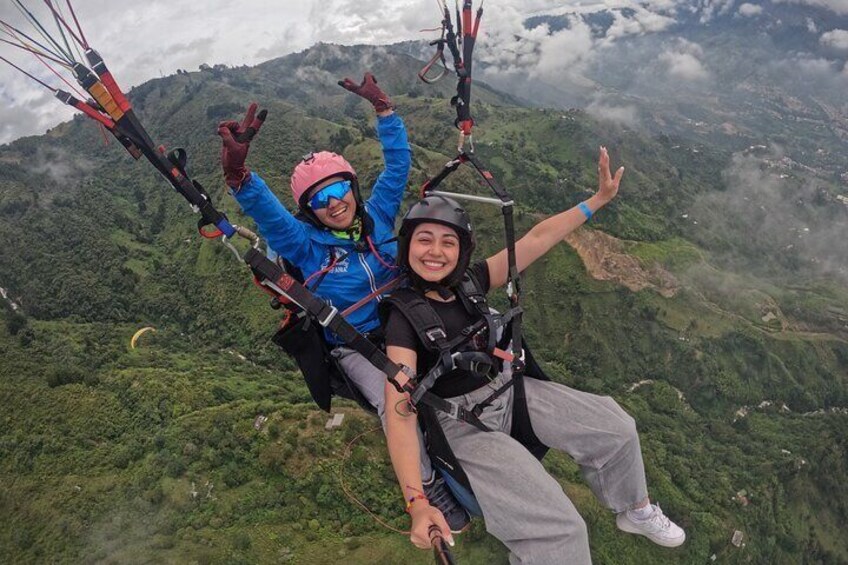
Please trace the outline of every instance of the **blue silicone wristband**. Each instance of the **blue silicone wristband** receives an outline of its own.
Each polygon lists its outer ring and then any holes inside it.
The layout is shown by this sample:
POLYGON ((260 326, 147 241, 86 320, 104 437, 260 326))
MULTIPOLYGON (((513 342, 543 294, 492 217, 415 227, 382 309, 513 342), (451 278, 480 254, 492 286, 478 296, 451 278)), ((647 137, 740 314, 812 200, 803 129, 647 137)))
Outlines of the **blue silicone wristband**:
POLYGON ((581 202, 578 206, 578 208, 582 211, 585 216, 587 221, 591 220, 593 213, 589 206, 584 202, 581 202))

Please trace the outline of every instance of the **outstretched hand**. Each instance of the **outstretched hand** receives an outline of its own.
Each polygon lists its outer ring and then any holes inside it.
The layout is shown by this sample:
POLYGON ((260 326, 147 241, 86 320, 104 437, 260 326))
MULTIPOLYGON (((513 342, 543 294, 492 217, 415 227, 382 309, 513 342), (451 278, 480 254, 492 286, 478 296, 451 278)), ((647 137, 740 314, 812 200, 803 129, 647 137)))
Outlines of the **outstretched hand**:
POLYGON ((366 72, 360 85, 348 78, 338 81, 338 84, 347 90, 364 98, 370 102, 378 113, 382 113, 387 112, 393 108, 393 104, 387 95, 381 89, 377 84, 377 80, 371 72, 366 72))
POLYGON ((598 169, 599 179, 599 187, 597 195, 602 199, 605 204, 615 198, 618 192, 620 183, 624 173, 624 166, 618 168, 613 177, 610 168, 610 161, 607 148, 601 145, 599 153, 598 169))
POLYGON ((220 122, 218 128, 218 134, 222 139, 223 144, 221 156, 222 167, 227 184, 232 187, 239 188, 250 172, 245 166, 250 143, 253 138, 260 129, 267 116, 267 110, 262 110, 256 115, 257 103, 253 102, 248 108, 245 117, 241 123, 234 120, 220 122))

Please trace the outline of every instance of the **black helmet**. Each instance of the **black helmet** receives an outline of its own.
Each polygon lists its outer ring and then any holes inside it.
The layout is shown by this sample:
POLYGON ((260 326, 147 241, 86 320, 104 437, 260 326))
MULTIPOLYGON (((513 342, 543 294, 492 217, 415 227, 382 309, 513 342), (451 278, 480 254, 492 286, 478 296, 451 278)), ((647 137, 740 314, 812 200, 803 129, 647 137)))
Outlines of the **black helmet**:
POLYGON ((457 265, 453 272, 440 282, 438 286, 450 288, 458 284, 469 265, 475 245, 470 219, 467 213, 458 202, 450 198, 439 195, 431 195, 424 198, 412 206, 403 218, 398 235, 398 264, 406 269, 414 285, 424 289, 434 286, 422 279, 409 268, 409 260, 408 256, 410 239, 417 225, 424 223, 435 223, 444 225, 454 229, 459 237, 460 243, 460 252, 457 265))

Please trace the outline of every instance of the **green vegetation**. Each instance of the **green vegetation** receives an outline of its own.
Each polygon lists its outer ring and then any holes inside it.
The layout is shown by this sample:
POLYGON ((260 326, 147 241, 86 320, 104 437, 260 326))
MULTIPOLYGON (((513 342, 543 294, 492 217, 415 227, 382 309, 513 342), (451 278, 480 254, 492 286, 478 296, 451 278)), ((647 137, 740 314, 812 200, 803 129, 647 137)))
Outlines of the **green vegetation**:
MULTIPOLYGON (((24 310, 2 309, 0 324, 0 482, 0 513, 1 562, 274 562, 311 563, 430 562, 430 556, 382 527, 345 496, 338 479, 347 442, 378 423, 349 402, 334 405, 347 416, 341 429, 329 431, 292 364, 268 340, 279 319, 227 248, 194 235, 190 210, 146 166, 131 162, 115 144, 104 150, 97 130, 78 118, 39 138, 24 138, 0 150, 0 284, 24 310), (142 325, 156 326, 137 350, 128 350, 129 337, 142 325)), ((690 534, 686 546, 673 552, 616 531, 613 517, 593 499, 568 456, 551 453, 544 462, 573 499, 588 523, 596 564, 704 563, 715 553, 721 563, 846 563, 848 550, 842 531, 848 517, 848 413, 848 353, 845 285, 808 275, 796 265, 774 266, 731 225, 716 238, 691 231, 679 214, 699 197, 721 191, 727 155, 707 150, 683 155, 669 138, 650 139, 594 122, 581 113, 513 108, 495 91, 480 88, 478 153, 517 195, 519 232, 541 217, 578 202, 593 189, 597 146, 603 143, 629 169, 620 199, 596 217, 595 227, 626 241, 622 248, 648 269, 658 264, 676 276, 681 289, 671 298, 593 279, 571 247, 559 246, 529 271, 524 289, 528 339, 555 380, 618 399, 639 423, 652 495, 690 534), (729 543, 736 529, 745 533, 744 549, 729 543), (751 271, 732 270, 740 257, 751 263, 751 271)), ((244 100, 259 98, 270 113, 249 162, 288 203, 287 173, 304 152, 319 147, 343 148, 367 187, 381 170, 368 109, 332 87, 297 81, 297 67, 332 76, 359 73, 368 48, 319 47, 253 68, 209 70, 153 80, 133 90, 133 101, 155 137, 187 146, 190 170, 236 222, 246 222, 220 183, 215 122, 238 113, 244 100)), ((410 201, 419 182, 447 160, 455 140, 445 99, 426 98, 416 89, 406 57, 386 55, 374 71, 394 94, 416 147, 410 201)), ((401 530, 407 523, 379 431, 357 440, 345 465, 345 483, 382 519, 401 530)), ((506 552, 478 520, 455 551, 461 563, 507 563, 506 552)), ((472 207, 482 254, 503 245, 498 211, 472 207)), ((457 174, 450 190, 480 191, 471 174, 457 174)))

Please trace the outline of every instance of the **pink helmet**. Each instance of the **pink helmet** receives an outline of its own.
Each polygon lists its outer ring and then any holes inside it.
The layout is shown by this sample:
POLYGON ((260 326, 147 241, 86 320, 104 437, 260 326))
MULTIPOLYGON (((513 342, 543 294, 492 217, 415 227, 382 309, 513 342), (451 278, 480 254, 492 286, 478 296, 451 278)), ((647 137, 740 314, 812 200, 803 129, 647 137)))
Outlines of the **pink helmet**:
POLYGON ((355 171, 348 161, 338 154, 327 151, 308 154, 293 170, 291 176, 291 187, 293 198, 300 208, 304 208, 302 200, 312 187, 332 177, 338 176, 349 179, 357 186, 357 177, 355 171))

